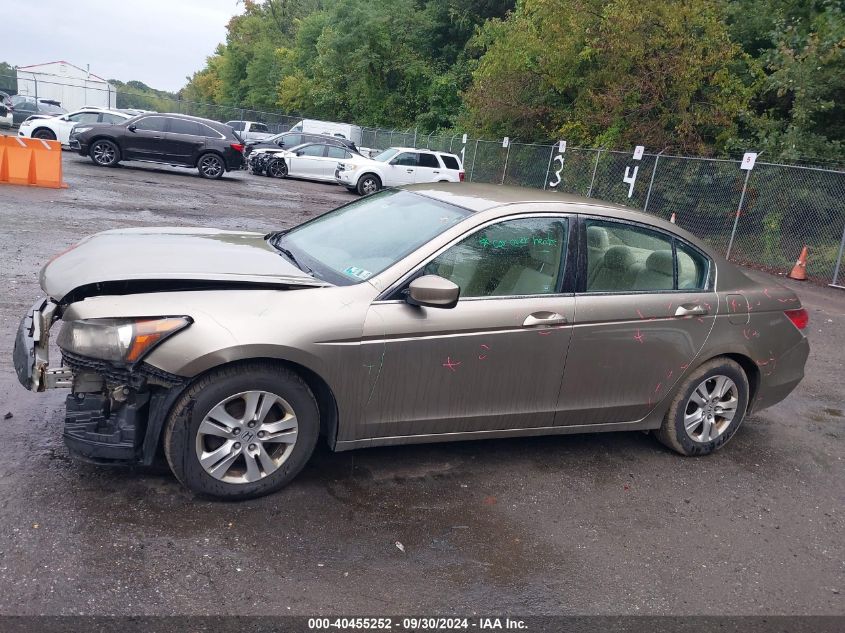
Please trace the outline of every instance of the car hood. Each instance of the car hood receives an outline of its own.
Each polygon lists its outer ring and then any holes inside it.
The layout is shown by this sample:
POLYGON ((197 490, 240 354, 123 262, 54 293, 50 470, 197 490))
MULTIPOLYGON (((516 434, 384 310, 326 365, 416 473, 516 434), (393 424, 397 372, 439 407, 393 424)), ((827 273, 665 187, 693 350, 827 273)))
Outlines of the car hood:
POLYGON ((252 285, 288 287, 330 285, 303 272, 268 244, 261 233, 195 228, 137 228, 105 231, 88 237, 52 259, 41 269, 40 282, 43 291, 56 300, 75 300, 99 294, 125 294, 166 290, 252 285))

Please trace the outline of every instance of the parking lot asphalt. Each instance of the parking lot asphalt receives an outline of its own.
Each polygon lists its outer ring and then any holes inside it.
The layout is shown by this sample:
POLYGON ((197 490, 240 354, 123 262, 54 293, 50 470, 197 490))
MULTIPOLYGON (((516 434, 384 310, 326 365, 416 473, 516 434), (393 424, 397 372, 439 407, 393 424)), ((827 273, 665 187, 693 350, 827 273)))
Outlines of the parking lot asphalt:
POLYGON ((61 439, 64 391, 32 395, 18 385, 11 362, 13 335, 23 313, 41 295, 36 274, 49 258, 89 233, 129 226, 208 226, 265 231, 290 226, 351 199, 345 189, 329 185, 235 174, 219 182, 201 180, 194 171, 136 164, 115 169, 98 169, 86 159, 65 153, 66 190, 0 186, 0 273, 4 290, 0 310, 0 614, 476 614, 845 614, 843 501, 845 497, 845 292, 793 283, 810 315, 811 354, 805 380, 785 402, 750 417, 727 447, 707 458, 681 458, 640 432, 388 447, 333 454, 321 446, 303 473, 281 493, 246 503, 221 503, 193 498, 162 465, 148 469, 104 468, 71 461, 61 439))

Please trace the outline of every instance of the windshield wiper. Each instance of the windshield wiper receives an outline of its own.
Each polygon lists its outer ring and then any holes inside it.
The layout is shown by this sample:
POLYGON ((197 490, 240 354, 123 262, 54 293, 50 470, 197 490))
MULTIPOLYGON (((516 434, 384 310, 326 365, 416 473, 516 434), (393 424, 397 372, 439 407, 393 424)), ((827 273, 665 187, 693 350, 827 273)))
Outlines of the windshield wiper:
POLYGON ((313 270, 306 265, 299 262, 291 251, 281 246, 277 243, 273 244, 273 246, 289 259, 292 263, 305 272, 313 276, 313 270))

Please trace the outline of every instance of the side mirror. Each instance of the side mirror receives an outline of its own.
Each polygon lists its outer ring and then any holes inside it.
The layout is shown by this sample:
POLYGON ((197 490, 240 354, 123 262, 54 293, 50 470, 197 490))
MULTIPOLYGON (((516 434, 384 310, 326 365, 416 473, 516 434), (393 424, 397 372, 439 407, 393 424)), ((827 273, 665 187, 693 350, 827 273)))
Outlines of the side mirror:
POLYGON ((410 283, 406 301, 411 305, 436 308, 443 308, 450 309, 456 307, 460 294, 460 287, 454 283, 442 277, 435 275, 425 275, 414 280, 410 283))
POLYGON ((299 157, 303 156, 304 154, 305 153, 301 150, 298 150, 295 155, 299 157))
POLYGON ((134 124, 130 125, 129 125, 127 129, 131 132, 135 132, 137 128, 138 127, 134 124))

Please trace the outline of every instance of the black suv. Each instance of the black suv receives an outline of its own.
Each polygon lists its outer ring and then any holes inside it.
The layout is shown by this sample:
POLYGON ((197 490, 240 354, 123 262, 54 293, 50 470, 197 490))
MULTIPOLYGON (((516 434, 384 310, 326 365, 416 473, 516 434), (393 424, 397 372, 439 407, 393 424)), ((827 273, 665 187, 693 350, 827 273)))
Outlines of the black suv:
POLYGON ((327 135, 296 132, 284 132, 260 141, 247 142, 246 146, 245 155, 247 158, 253 149, 289 149, 305 143, 319 142, 324 143, 338 145, 357 153, 358 149, 353 142, 344 138, 327 135))
POLYGON ((134 160, 168 164, 176 166, 196 167, 201 177, 213 179, 221 178, 224 172, 244 168, 243 143, 229 126, 211 120, 183 115, 150 113, 137 116, 119 124, 79 124, 72 129, 69 141, 71 149, 75 149, 83 156, 90 156, 93 162, 100 166, 114 167, 122 160, 134 160))

